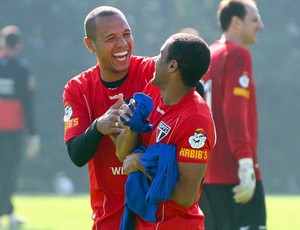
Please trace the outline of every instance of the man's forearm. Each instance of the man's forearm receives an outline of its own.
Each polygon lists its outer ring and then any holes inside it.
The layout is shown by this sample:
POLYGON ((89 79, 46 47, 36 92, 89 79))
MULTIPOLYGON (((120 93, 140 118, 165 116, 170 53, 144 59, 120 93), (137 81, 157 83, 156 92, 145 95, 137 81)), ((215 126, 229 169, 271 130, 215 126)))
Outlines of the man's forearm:
POLYGON ((69 156, 72 161, 76 166, 81 167, 85 165, 95 154, 97 150, 99 142, 101 141, 104 135, 100 133, 97 129, 96 125, 96 121, 94 121, 88 129, 82 134, 74 138, 70 139, 67 143, 67 147, 69 156))
POLYGON ((179 177, 177 182, 172 192, 171 199, 178 204, 186 208, 191 206, 195 202, 198 195, 200 185, 206 169, 206 164, 190 163, 180 163, 179 161, 178 165, 178 169, 179 177))
POLYGON ((137 147, 138 138, 138 134, 130 130, 123 130, 123 132, 119 134, 119 135, 116 139, 115 146, 116 144, 116 154, 120 161, 123 162, 127 155, 131 153, 134 148, 137 147))

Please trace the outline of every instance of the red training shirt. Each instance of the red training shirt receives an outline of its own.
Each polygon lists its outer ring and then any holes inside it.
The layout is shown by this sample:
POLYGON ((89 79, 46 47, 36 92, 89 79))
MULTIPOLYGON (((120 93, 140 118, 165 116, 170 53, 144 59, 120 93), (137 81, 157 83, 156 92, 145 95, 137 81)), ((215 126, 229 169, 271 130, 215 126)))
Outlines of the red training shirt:
POLYGON ((215 122, 218 139, 216 145, 212 151, 208 163, 204 183, 211 184, 230 184, 239 183, 238 173, 238 160, 244 158, 252 158, 255 166, 256 179, 261 180, 261 173, 258 164, 257 154, 258 124, 255 85, 252 73, 252 66, 251 55, 247 49, 230 42, 217 41, 210 46, 211 56, 211 63, 210 68, 203 78, 205 91, 205 99, 211 108, 213 117, 215 122))
MULTIPOLYGON (((215 143, 215 130, 214 123, 211 116, 209 108, 201 96, 194 90, 187 94, 178 104, 169 106, 164 104, 161 97, 159 89, 150 82, 143 92, 153 98, 154 108, 149 117, 150 122, 153 126, 153 131, 150 133, 141 134, 141 141, 144 146, 152 145, 158 142, 168 144, 176 145, 177 149, 177 162, 206 164, 210 152, 215 143)), ((153 223, 147 222, 138 216, 136 229, 158 229, 162 230, 191 229, 204 229, 204 216, 198 205, 198 201, 200 197, 201 189, 200 186, 198 197, 194 204, 188 208, 183 207, 171 200, 160 203, 156 215, 158 219, 158 223, 153 223)))
MULTIPOLYGON (((154 59, 133 56, 130 61, 129 73, 121 86, 111 89, 105 87, 101 81, 100 70, 99 66, 97 65, 70 80, 65 86, 63 94, 63 101, 65 108, 65 129, 64 138, 65 142, 83 133, 92 123, 97 118, 102 115, 117 101, 119 92, 123 94, 125 98, 132 97, 135 92, 142 91, 147 83, 152 79, 155 68, 155 64, 154 59)), ((124 185, 127 178, 123 170, 122 164, 116 156, 114 144, 109 136, 104 136, 98 146, 97 152, 92 159, 88 162, 88 166, 90 181, 90 188, 91 204, 93 211, 93 217, 96 227, 107 230, 118 229, 119 227, 124 205, 124 185)))

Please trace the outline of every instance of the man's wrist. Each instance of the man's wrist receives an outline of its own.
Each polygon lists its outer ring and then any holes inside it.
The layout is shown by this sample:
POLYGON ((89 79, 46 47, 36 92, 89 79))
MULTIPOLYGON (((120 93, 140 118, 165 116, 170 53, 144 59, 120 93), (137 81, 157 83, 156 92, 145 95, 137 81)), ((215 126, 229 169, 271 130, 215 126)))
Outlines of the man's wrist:
POLYGON ((251 158, 242 158, 241 160, 240 158, 238 162, 240 167, 252 167, 252 169, 254 165, 253 163, 253 159, 251 158))
POLYGON ((96 119, 91 125, 89 129, 90 131, 100 138, 101 138, 105 135, 99 131, 97 125, 97 120, 99 119, 96 119))

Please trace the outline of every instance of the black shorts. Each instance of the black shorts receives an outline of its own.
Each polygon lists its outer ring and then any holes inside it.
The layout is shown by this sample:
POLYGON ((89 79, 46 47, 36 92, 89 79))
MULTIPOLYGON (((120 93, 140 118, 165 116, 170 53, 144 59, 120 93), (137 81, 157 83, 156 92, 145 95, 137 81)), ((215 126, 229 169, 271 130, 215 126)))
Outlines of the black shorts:
POLYGON ((205 230, 242 230, 240 229, 248 230, 266 230, 266 214, 265 197, 263 185, 261 181, 256 181, 256 187, 255 192, 253 198, 246 204, 238 204, 234 202, 232 188, 237 184, 204 184, 201 196, 199 203, 200 207, 203 212, 205 216, 205 230))

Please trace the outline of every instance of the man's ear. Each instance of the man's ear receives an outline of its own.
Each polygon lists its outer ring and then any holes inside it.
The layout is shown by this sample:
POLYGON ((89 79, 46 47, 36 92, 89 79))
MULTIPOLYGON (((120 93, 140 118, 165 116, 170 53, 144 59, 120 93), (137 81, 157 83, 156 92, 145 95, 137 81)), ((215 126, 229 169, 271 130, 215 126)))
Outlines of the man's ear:
POLYGON ((233 16, 231 20, 231 25, 234 27, 232 28, 238 29, 241 25, 242 27, 242 19, 237 16, 233 16))
POLYGON ((83 40, 86 46, 90 53, 94 53, 95 52, 93 44, 93 41, 90 39, 86 37, 85 36, 83 40))
POLYGON ((169 70, 170 72, 174 72, 178 69, 179 65, 178 67, 178 62, 176 60, 172 60, 173 61, 170 61, 169 66, 169 70))

